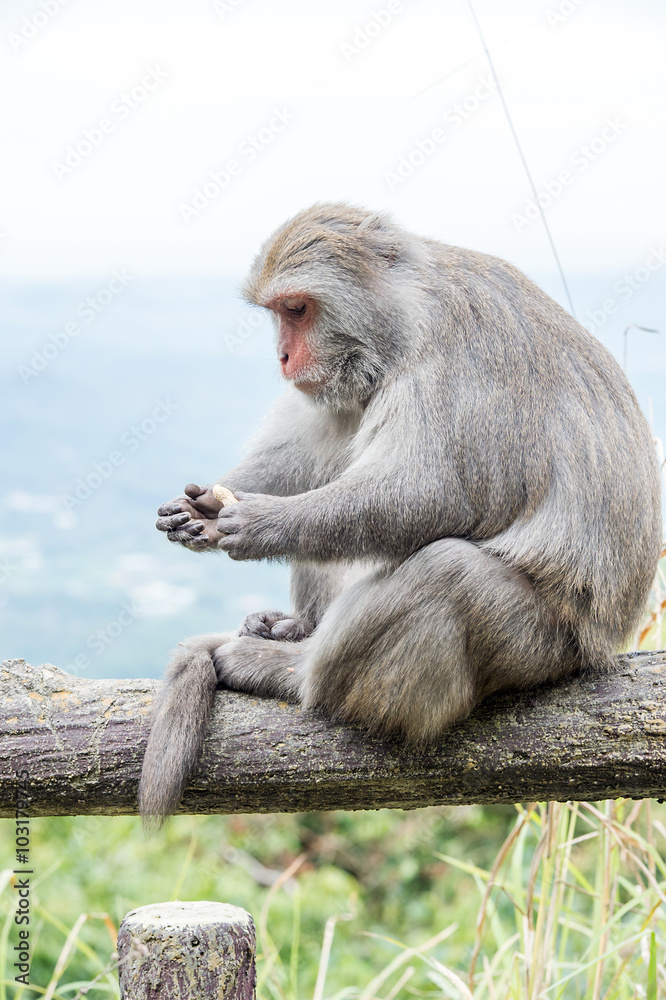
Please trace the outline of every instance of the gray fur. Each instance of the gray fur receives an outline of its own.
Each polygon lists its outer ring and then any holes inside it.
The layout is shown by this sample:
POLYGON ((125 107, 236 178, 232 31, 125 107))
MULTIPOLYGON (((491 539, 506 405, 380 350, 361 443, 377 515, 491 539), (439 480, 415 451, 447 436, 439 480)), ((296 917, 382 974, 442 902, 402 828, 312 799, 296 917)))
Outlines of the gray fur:
POLYGON ((300 633, 285 625, 293 642, 262 638, 262 629, 221 642, 171 666, 157 710, 143 774, 143 812, 162 815, 172 810, 192 768, 207 726, 211 654, 221 683, 231 688, 298 700, 343 719, 418 743, 432 740, 493 690, 533 685, 589 666, 606 667, 637 626, 655 571, 662 531, 656 462, 649 429, 622 370, 603 346, 519 271, 500 259, 414 237, 383 217, 343 205, 319 205, 290 220, 262 247, 244 288, 249 300, 263 306, 287 296, 308 296, 317 303, 316 321, 305 332, 320 385, 309 396, 291 384, 273 409, 246 459, 220 481, 241 499, 215 516, 186 497, 163 507, 159 525, 174 540, 193 548, 218 547, 236 559, 284 558, 292 564, 292 611, 283 617, 311 623, 300 633), (197 694, 186 699, 186 675, 197 694))

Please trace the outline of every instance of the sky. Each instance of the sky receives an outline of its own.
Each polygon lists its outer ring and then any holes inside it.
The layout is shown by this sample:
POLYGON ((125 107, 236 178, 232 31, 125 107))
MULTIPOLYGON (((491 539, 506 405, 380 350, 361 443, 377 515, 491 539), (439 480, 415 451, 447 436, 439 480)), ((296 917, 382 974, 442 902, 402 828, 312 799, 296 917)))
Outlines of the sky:
MULTIPOLYGON (((534 276, 554 272, 553 255, 467 0, 378 0, 374 3, 249 0, 5 0, 0 11, 0 86, 4 95, 1 147, 0 276, 57 280, 69 276, 102 275, 121 265, 135 274, 208 273, 241 277, 262 240, 283 220, 314 201, 344 200, 392 212, 396 220, 417 232, 505 257, 534 276)), ((534 178, 566 275, 581 269, 607 270, 612 277, 638 268, 664 240, 666 190, 663 181, 666 140, 663 73, 666 9, 660 0, 502 0, 475 0, 473 9, 486 42, 527 164, 534 178)), ((564 301, 562 286, 552 277, 550 291, 564 301)))

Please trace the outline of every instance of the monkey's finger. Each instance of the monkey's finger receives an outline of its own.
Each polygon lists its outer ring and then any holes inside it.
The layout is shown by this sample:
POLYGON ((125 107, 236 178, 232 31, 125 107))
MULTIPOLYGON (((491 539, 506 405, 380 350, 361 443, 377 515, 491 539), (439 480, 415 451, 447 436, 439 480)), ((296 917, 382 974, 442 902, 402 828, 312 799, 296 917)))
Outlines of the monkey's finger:
POLYGON ((184 489, 185 494, 192 499, 196 499, 202 495, 207 492, 207 487, 202 487, 193 483, 189 483, 191 484, 186 485, 184 489))
POLYGON ((183 532, 192 536, 201 534, 204 530, 204 524, 202 521, 192 520, 180 529, 183 532))
POLYGON ((222 534, 222 535, 217 544, 220 549, 228 554, 232 558, 238 557, 234 554, 239 551, 238 538, 232 535, 228 535, 222 534))
POLYGON ((240 550, 228 550, 227 554, 232 560, 237 561, 247 561, 251 557, 244 552, 240 550))
POLYGON ((176 498, 161 505, 158 509, 157 513, 161 516, 179 513, 186 511, 190 506, 188 498, 184 497, 180 498, 176 498))
POLYGON ((228 509, 228 513, 225 512, 224 508, 219 514, 216 526, 218 533, 225 535, 237 534, 240 530, 240 524, 236 515, 232 508, 228 509))
POLYGON ((161 531, 173 531, 190 521, 191 519, 190 515, 185 512, 177 513, 170 516, 159 517, 156 522, 156 528, 161 531))
POLYGON ((205 518, 211 520, 217 517, 222 505, 219 499, 215 496, 210 488, 205 488, 198 497, 191 497, 189 502, 194 510, 205 518))
POLYGON ((204 549, 209 548, 210 543, 206 536, 197 536, 184 543, 185 546, 193 550, 204 549))
POLYGON ((167 537, 169 541, 181 544, 189 548, 206 548, 210 543, 209 539, 203 534, 192 535, 181 529, 173 531, 167 532, 167 537))

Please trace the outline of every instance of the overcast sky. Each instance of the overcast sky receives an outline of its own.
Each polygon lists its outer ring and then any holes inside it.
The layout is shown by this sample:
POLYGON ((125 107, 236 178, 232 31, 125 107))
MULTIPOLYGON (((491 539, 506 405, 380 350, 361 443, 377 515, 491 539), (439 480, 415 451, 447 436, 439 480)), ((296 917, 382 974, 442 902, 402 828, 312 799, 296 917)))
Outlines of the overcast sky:
MULTIPOLYGON (((0 267, 5 274, 53 278, 103 273, 120 264, 136 274, 195 272, 242 274, 261 240, 282 220, 315 200, 344 199, 393 212, 396 219, 421 233, 504 256, 533 274, 553 266, 541 221, 535 219, 531 193, 466 0, 378 0, 374 3, 252 0, 24 0, 4 0, 0 16, 2 110, 0 267)), ((475 7, 536 186, 550 202, 545 210, 565 268, 635 269, 664 238, 665 194, 664 61, 666 10, 662 0, 502 0, 476 0, 475 7)))

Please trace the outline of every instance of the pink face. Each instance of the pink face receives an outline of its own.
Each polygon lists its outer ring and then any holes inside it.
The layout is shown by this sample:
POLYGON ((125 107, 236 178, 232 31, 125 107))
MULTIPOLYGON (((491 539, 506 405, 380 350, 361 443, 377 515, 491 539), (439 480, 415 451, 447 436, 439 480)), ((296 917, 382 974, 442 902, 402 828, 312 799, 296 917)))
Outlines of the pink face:
POLYGON ((316 359, 310 349, 307 336, 313 325, 316 314, 316 308, 314 300, 308 296, 295 294, 273 299, 268 305, 278 317, 279 323, 278 342, 277 349, 283 377, 291 381, 303 392, 311 393, 320 385, 319 380, 307 377, 316 371, 316 359))

